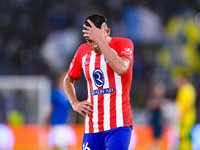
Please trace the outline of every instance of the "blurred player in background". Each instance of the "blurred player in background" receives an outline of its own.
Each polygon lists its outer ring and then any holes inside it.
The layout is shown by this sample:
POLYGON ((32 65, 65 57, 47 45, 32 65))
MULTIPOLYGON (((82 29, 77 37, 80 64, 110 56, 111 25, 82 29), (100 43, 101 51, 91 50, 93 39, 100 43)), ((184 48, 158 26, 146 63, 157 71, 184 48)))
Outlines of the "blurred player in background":
POLYGON ((179 150, 192 150, 191 137, 191 132, 192 128, 195 123, 196 115, 195 105, 196 93, 194 86, 191 84, 186 76, 180 76, 176 78, 176 84, 178 88, 177 96, 176 98, 178 107, 179 117, 179 123, 180 125, 179 134, 180 141, 179 146, 179 150))
POLYGON ((163 127, 162 120, 162 116, 161 107, 164 100, 165 102, 165 97, 166 89, 164 84, 159 82, 160 83, 156 83, 152 89, 151 95, 147 101, 147 108, 150 110, 151 114, 150 124, 153 128, 153 132, 154 138, 151 147, 152 150, 158 149, 162 149, 162 131, 163 127))
POLYGON ((85 117, 85 133, 83 139, 82 150, 128 150, 130 142, 131 135, 132 119, 129 93, 131 85, 132 77, 133 55, 133 45, 132 41, 126 38, 110 37, 111 30, 107 26, 107 20, 102 14, 92 14, 85 19, 83 27, 83 35, 87 41, 87 43, 82 44, 77 51, 68 71, 68 72, 64 81, 64 86, 65 92, 74 110, 85 117), (74 81, 78 79, 81 75, 83 71, 87 81, 88 95, 87 100, 80 101, 76 98, 74 86, 74 81))
POLYGON ((51 124, 48 136, 48 145, 50 149, 55 150, 67 150, 69 144, 74 144, 75 146, 76 139, 75 134, 73 130, 70 126, 69 123, 72 123, 74 118, 72 109, 69 101, 66 97, 64 93, 63 86, 63 81, 65 74, 60 74, 59 76, 58 74, 57 85, 54 89, 53 89, 51 97, 51 104, 46 113, 46 116, 45 121, 46 125, 51 124))

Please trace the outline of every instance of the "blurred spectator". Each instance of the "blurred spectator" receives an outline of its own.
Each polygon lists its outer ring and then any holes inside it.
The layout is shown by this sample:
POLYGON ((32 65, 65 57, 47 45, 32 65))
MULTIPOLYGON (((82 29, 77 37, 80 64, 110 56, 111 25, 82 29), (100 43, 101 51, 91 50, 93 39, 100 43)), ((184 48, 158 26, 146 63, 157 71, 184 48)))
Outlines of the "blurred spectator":
POLYGON ((72 146, 76 145, 76 137, 72 127, 68 124, 74 122, 74 117, 72 109, 70 103, 66 97, 63 90, 63 85, 62 85, 64 77, 65 74, 60 74, 57 79, 57 84, 56 88, 52 90, 51 104, 49 108, 47 108, 47 109, 45 120, 46 125, 51 124, 50 129, 48 135, 48 145, 52 150, 56 149, 63 150, 67 150, 69 145, 73 145, 72 146))
POLYGON ((196 115, 195 101, 196 97, 196 92, 194 87, 187 77, 183 75, 179 76, 178 76, 175 81, 178 88, 177 96, 176 98, 178 107, 178 111, 179 115, 178 118, 180 126, 179 133, 180 142, 179 145, 179 150, 192 150, 191 138, 191 134, 192 128, 195 123, 196 115))
POLYGON ((186 9, 181 10, 183 11, 178 12, 172 16, 169 20, 166 25, 166 28, 164 34, 164 41, 162 49, 158 52, 158 56, 159 64, 164 68, 168 70, 173 75, 180 71, 182 71, 186 72, 190 74, 198 73, 200 69, 200 31, 198 26, 194 19, 196 14, 194 10, 186 9))
POLYGON ((163 127, 162 122, 161 109, 161 105, 165 98, 165 91, 166 93, 165 85, 162 83, 157 83, 154 85, 153 86, 150 97, 147 101, 147 108, 150 110, 151 114, 150 124, 153 128, 153 137, 154 137, 151 148, 153 150, 158 149, 162 149, 162 145, 161 141, 162 137, 162 131, 163 127))
POLYGON ((75 50, 79 47, 77 46, 81 43, 79 33, 76 29, 72 28, 67 28, 69 29, 65 30, 56 31, 50 34, 45 41, 42 46, 41 50, 41 54, 44 59, 44 60, 49 67, 52 71, 61 71, 65 70, 66 67, 67 69, 69 62, 70 64, 73 54, 74 56, 75 50))
POLYGON ((129 5, 125 7, 124 8, 123 15, 123 19, 126 31, 126 36, 131 39, 134 43, 139 44, 143 43, 148 44, 152 43, 157 44, 159 44, 162 40, 162 27, 161 20, 160 16, 155 13, 149 9, 145 7, 137 6, 133 6, 129 5))

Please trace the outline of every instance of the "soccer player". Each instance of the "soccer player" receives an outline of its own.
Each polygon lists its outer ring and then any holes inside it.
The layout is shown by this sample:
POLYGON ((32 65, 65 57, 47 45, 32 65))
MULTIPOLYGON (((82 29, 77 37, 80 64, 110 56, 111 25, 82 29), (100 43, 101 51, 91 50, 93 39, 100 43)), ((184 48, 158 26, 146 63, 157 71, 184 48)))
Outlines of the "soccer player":
POLYGON ((195 123, 196 119, 196 111, 195 104, 196 96, 196 92, 195 88, 186 75, 181 75, 177 77, 176 78, 176 84, 178 88, 176 99, 179 112, 179 116, 178 120, 180 125, 179 134, 180 141, 179 144, 179 150, 183 150, 187 149, 188 150, 192 150, 192 146, 191 135, 192 128, 195 123))
POLYGON ((69 124, 73 117, 72 117, 74 113, 72 109, 69 101, 65 95, 63 88, 63 80, 65 76, 65 73, 62 73, 58 75, 57 79, 57 83, 55 87, 52 91, 50 105, 47 105, 44 112, 44 118, 43 123, 47 129, 49 124, 51 125, 48 134, 48 145, 51 150, 68 150, 68 146, 74 144, 72 140, 76 142, 76 139, 75 134, 73 130, 69 124))
POLYGON ((71 103, 73 110, 84 116, 85 116, 85 133, 84 133, 82 149, 85 150, 128 150, 131 136, 132 119, 129 93, 131 85, 132 77, 133 55, 133 45, 132 41, 126 38, 114 37, 110 36, 111 31, 107 24, 107 20, 102 14, 92 14, 85 19, 83 26, 83 35, 87 41, 87 43, 82 44, 78 49, 73 60, 72 61, 64 81, 64 85, 65 93, 71 103), (88 96, 86 101, 80 101, 76 98, 74 86, 74 81, 78 79, 81 75, 83 71, 87 81, 88 96))

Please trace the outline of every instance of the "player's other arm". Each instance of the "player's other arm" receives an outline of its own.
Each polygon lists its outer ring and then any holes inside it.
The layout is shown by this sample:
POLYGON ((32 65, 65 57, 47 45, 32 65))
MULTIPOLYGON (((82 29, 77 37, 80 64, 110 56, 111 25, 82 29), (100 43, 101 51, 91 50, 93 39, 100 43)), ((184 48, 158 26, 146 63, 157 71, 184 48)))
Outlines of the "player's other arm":
POLYGON ((121 76, 122 75, 127 71, 130 65, 130 60, 128 58, 124 57, 119 57, 110 47, 104 38, 100 36, 98 42, 97 42, 101 50, 109 64, 116 73, 121 76))
POLYGON ((99 46, 102 51, 102 52, 104 55, 109 64, 116 73, 121 76, 122 75, 127 71, 130 65, 130 60, 128 58, 124 57, 120 57, 112 50, 111 49, 107 43, 106 44, 105 40, 102 40, 99 44, 99 46))
POLYGON ((89 114, 93 111, 92 107, 93 107, 92 103, 91 103, 86 100, 85 100, 81 102, 79 102, 77 98, 76 99, 74 84, 75 80, 71 79, 67 74, 63 82, 64 90, 65 94, 69 100, 73 109, 73 110, 77 112, 83 116, 87 115, 85 114, 89 114))

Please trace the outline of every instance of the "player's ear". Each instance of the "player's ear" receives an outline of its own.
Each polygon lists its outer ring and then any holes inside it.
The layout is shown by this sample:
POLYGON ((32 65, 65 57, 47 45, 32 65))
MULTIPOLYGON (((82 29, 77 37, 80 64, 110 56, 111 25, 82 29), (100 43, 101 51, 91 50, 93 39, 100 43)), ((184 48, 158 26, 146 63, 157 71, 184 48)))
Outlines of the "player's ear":
POLYGON ((111 32, 111 29, 110 28, 106 28, 106 32, 107 36, 110 36, 111 32))

